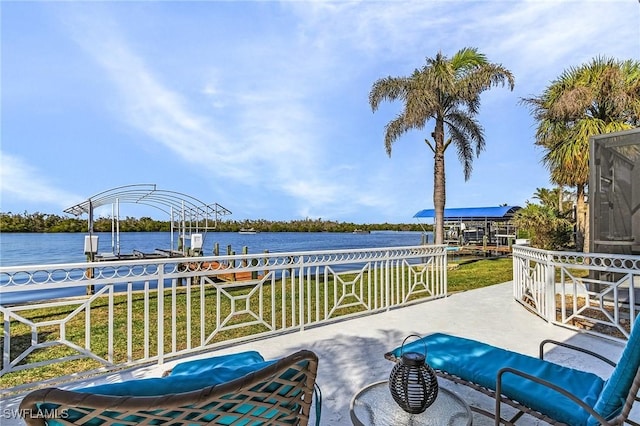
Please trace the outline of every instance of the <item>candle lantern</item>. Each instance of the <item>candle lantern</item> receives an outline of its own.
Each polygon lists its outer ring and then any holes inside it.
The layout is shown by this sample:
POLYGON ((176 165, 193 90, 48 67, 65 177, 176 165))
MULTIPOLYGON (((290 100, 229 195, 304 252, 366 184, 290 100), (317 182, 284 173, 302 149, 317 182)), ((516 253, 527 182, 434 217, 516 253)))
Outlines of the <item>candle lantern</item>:
POLYGON ((418 337, 420 336, 411 335, 404 339, 401 349, 401 357, 396 363, 391 372, 389 379, 389 386, 392 397, 401 408, 408 413, 415 414, 423 412, 435 401, 438 393, 438 384, 435 372, 426 362, 426 358, 427 348, 425 343, 425 350, 424 354, 417 352, 404 352, 404 346, 407 339, 413 336, 418 337))

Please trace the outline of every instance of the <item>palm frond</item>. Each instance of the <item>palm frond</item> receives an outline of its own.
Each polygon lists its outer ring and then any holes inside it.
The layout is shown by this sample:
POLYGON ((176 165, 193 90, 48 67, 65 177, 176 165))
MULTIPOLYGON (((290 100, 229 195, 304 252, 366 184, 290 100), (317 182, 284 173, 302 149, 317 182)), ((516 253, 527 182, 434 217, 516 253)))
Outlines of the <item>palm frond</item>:
POLYGON ((406 99, 407 93, 410 88, 409 79, 405 78, 395 78, 391 76, 377 80, 374 84, 369 94, 369 102, 373 112, 377 110, 381 102, 388 101, 402 100, 406 99))

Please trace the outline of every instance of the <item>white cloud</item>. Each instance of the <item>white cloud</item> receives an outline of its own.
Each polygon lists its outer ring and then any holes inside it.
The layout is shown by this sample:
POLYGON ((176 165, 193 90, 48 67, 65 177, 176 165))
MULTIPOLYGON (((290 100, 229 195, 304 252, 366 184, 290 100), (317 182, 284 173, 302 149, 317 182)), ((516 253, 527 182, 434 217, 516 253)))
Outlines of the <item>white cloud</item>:
MULTIPOLYGON (((170 88, 171 84, 164 84, 150 66, 150 62, 132 49, 118 26, 78 21, 82 24, 76 28, 77 41, 105 69, 120 95, 126 122, 176 153, 185 161, 227 181, 232 180, 251 186, 259 183, 285 192, 306 201, 315 200, 315 192, 301 190, 288 182, 295 179, 297 183, 309 187, 330 187, 320 180, 323 174, 316 165, 320 155, 318 136, 309 130, 315 127, 313 114, 305 104, 310 86, 305 71, 314 68, 305 57, 288 53, 284 64, 276 59, 253 69, 244 68, 248 81, 255 81, 258 86, 238 87, 238 76, 232 65, 210 70, 211 80, 203 83, 203 94, 210 99, 209 105, 224 106, 230 110, 225 112, 231 120, 218 118, 214 112, 194 109, 193 105, 180 93, 170 88)), ((287 51, 284 47, 272 46, 264 55, 287 51)), ((315 59, 322 64, 324 59, 315 59)))
POLYGON ((449 56, 464 46, 477 47, 493 61, 498 62, 517 72, 521 84, 531 78, 545 82, 557 76, 556 67, 578 65, 594 56, 608 52, 612 55, 637 50, 637 42, 640 35, 640 9, 636 1, 580 1, 576 0, 548 1, 418 1, 341 3, 337 6, 332 3, 320 3, 311 8, 304 4, 293 3, 293 7, 306 24, 313 27, 307 31, 323 41, 318 43, 326 48, 345 51, 358 50, 374 55, 371 59, 378 62, 400 61, 419 67, 425 57, 433 57, 439 49, 449 56), (615 38, 611 33, 611 28, 616 28, 615 38))
POLYGON ((243 185, 268 188, 293 197, 298 205, 314 208, 326 208, 333 203, 344 204, 344 199, 354 199, 358 193, 371 192, 373 198, 375 189, 352 188, 344 185, 330 170, 335 159, 329 158, 319 118, 308 100, 321 95, 317 81, 331 81, 326 77, 339 68, 333 49, 308 51, 310 45, 282 39, 270 40, 269 46, 249 47, 249 53, 237 51, 238 64, 207 64, 210 79, 201 83, 202 93, 215 108, 225 105, 224 119, 217 117, 216 111, 196 110, 192 102, 171 87, 171 82, 163 83, 151 66, 151 62, 134 51, 117 25, 85 24, 76 30, 78 43, 101 65, 114 83, 123 105, 124 118, 128 123, 179 155, 182 160, 197 167, 209 176, 217 176, 221 182, 234 181, 243 185), (243 58, 253 64, 259 61, 260 68, 241 63, 243 58), (241 82, 252 82, 243 87, 241 82), (259 57, 269 58, 261 62, 259 57))
POLYGON ((0 193, 5 197, 15 198, 23 201, 27 203, 40 204, 51 204, 66 208, 71 206, 83 200, 83 197, 58 188, 50 183, 43 172, 33 167, 22 159, 13 155, 0 151, 0 193))

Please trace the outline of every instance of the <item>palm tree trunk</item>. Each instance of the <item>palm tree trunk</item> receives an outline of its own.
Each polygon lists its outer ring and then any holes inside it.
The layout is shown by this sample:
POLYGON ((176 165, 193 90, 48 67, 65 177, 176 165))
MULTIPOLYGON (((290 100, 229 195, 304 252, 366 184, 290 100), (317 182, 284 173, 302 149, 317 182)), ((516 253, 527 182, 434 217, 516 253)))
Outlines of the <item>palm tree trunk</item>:
POLYGON ((589 251, 587 235, 588 228, 587 221, 587 212, 585 200, 585 186, 582 184, 578 184, 576 194, 576 223, 577 227, 576 238, 576 250, 587 252, 589 251))
POLYGON ((434 164, 434 191, 433 196, 435 215, 435 244, 444 244, 444 211, 446 199, 445 188, 445 183, 444 132, 444 120, 437 116, 434 134, 435 143, 434 164))
POLYGON ((562 185, 559 185, 558 188, 558 211, 562 216, 563 210, 563 194, 564 190, 562 185))

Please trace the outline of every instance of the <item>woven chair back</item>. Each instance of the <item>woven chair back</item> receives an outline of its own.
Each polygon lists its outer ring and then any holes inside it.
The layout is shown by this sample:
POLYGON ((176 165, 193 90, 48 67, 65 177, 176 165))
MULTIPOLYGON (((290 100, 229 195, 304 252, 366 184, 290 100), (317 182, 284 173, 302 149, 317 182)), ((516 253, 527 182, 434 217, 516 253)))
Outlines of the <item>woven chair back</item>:
POLYGON ((228 425, 308 425, 310 411, 317 371, 318 358, 313 352, 302 350, 279 360, 264 368, 232 381, 190 392, 152 397, 108 396, 50 388, 37 390, 25 396, 20 406, 21 413, 60 413, 59 417, 47 419, 39 415, 26 416, 25 420, 28 426, 67 426, 79 424, 97 426, 149 424, 228 425))

